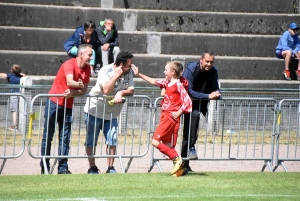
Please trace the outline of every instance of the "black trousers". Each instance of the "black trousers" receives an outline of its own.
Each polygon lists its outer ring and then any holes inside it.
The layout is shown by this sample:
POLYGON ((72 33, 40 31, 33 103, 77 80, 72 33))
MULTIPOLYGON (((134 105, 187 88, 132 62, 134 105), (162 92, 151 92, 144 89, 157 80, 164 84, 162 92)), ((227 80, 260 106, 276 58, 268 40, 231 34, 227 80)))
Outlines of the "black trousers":
POLYGON ((188 114, 184 114, 184 121, 183 136, 181 152, 181 157, 182 157, 186 158, 189 150, 188 149, 188 148, 193 147, 196 142, 197 142, 199 122, 200 118, 200 111, 198 110, 193 110, 192 112, 188 114), (190 136, 189 134, 190 132, 190 136))

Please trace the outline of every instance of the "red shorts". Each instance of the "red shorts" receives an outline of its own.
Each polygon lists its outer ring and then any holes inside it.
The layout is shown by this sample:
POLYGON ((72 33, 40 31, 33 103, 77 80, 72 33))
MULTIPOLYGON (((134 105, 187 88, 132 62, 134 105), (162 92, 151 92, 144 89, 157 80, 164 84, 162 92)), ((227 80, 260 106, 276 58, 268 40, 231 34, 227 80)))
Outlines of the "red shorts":
POLYGON ((174 133, 178 133, 179 128, 180 124, 180 118, 179 116, 176 120, 171 117, 169 112, 163 111, 161 114, 160 122, 155 131, 154 136, 153 134, 153 139, 158 140, 156 141, 161 141, 165 143, 171 143, 172 141, 173 132, 174 133))

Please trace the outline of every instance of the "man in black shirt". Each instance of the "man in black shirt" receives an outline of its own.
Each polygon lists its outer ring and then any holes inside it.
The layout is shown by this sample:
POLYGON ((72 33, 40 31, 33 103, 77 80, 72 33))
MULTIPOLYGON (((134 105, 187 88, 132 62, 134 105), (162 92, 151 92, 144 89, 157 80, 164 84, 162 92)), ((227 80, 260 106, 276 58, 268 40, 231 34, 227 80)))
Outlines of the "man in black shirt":
MULTIPOLYGON (((184 121, 183 136, 181 154, 181 158, 189 158, 190 160, 197 159, 197 152, 195 148, 195 143, 197 142, 199 122, 200 118, 200 112, 205 116, 207 112, 207 107, 209 100, 215 100, 219 99, 221 95, 219 86, 218 81, 218 74, 217 69, 213 66, 214 58, 214 53, 205 51, 201 56, 199 61, 195 62, 189 62, 186 67, 184 71, 182 76, 186 78, 189 82, 188 91, 189 94, 192 99, 198 99, 193 101, 192 106, 192 113, 184 115, 184 121), (191 117, 191 123, 189 122, 191 117)), ((184 162, 184 166, 188 171, 192 171, 189 165, 189 160, 184 162)))

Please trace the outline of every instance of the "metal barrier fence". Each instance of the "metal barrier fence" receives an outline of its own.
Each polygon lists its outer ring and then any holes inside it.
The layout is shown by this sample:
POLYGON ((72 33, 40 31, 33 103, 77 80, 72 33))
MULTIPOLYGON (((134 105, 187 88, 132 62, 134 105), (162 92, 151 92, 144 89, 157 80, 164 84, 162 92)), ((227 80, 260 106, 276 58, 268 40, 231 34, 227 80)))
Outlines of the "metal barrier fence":
MULTIPOLYGON (((222 100, 216 101, 211 101, 208 114, 200 117, 199 135, 196 147, 198 154, 198 160, 257 160, 265 162, 262 171, 266 167, 273 172, 280 164, 287 171, 283 161, 300 161, 298 144, 299 130, 299 90, 276 90, 240 89, 222 89, 222 100), (270 169, 272 165, 276 165, 274 169, 270 169), (276 102, 281 102, 277 107, 276 102), (294 100, 286 100, 287 97, 294 100)), ((42 159, 39 152, 43 126, 43 115, 47 95, 41 98, 40 94, 48 93, 50 86, 35 86, 29 88, 17 86, 24 89, 19 96, 24 109, 19 110, 19 119, 25 118, 19 124, 19 130, 15 134, 8 129, 9 119, 9 108, 9 96, 17 94, 9 94, 9 89, 17 87, 10 85, 0 85, 0 106, 3 111, 0 115, 0 142, 1 146, 0 157, 3 161, 0 170, 0 175, 7 159, 19 157, 23 154, 26 141, 28 141, 28 152, 35 158, 42 159), (33 129, 31 137, 26 139, 28 127, 33 129), (39 100, 30 101, 33 96, 40 96, 39 100), (29 124, 29 117, 38 119, 29 124), (30 102, 32 102, 32 109, 29 110, 30 102), (6 150, 17 150, 10 153, 6 150), (13 140, 16 135, 16 141, 13 140)), ((133 157, 143 157, 148 151, 149 139, 155 128, 160 114, 159 97, 161 92, 156 88, 136 88, 135 94, 144 94, 140 96, 128 97, 119 118, 119 141, 123 143, 122 146, 118 145, 118 156, 108 156, 103 151, 104 136, 100 133, 98 151, 95 156, 102 158, 112 157, 119 158, 123 172, 127 172, 133 157), (120 158, 129 158, 128 166, 124 169, 120 158), (154 108, 152 104, 156 100, 154 108), (130 142, 134 142, 132 147, 130 142)), ((65 157, 86 158, 84 142, 86 134, 82 108, 87 96, 75 98, 73 113, 72 135, 70 155, 65 157)), ((149 172, 155 164, 160 168, 159 161, 166 159, 153 148, 149 172)), ((48 158, 57 158, 56 148, 52 147, 53 154, 48 158)), ((180 154, 180 150, 182 134, 177 142, 177 149, 180 154)), ((182 120, 180 133, 182 133, 182 120)))
POLYGON ((0 93, 0 99, 1 103, 0 105, 0 109, 2 116, 6 119, 2 119, 4 126, 0 126, 0 159, 2 159, 2 163, 0 169, 0 174, 1 174, 7 159, 11 159, 20 157, 23 153, 25 149, 25 139, 26 129, 27 121, 26 123, 27 107, 27 101, 25 96, 19 93, 0 93), (11 104, 20 105, 16 108, 15 115, 15 119, 18 123, 18 128, 12 127, 13 123, 13 114, 11 111, 11 104))
MULTIPOLYGON (((272 161, 274 153, 274 133, 276 101, 270 98, 249 98, 237 97, 235 98, 223 98, 217 101, 211 101, 205 116, 200 115, 198 134, 198 139, 195 145, 197 152, 198 160, 259 160, 264 161, 262 172, 266 166, 272 171, 272 161)), ((159 160, 169 160, 163 158, 161 154, 156 150, 152 148, 152 159, 150 164, 149 173, 155 164, 156 164, 161 172, 162 170, 159 164, 159 160)), ((154 116, 153 125, 158 123, 160 116, 160 110, 159 103, 162 98, 159 98, 155 101, 156 111, 154 116)), ((182 131, 184 117, 181 120, 181 136, 178 143, 178 148, 180 147, 183 139, 182 131)), ((181 153, 181 149, 178 149, 178 153, 181 153)), ((188 160, 188 158, 183 158, 183 160, 188 160)), ((197 111, 201 111, 200 107, 197 111)), ((155 129, 154 125, 151 129, 155 129)))
POLYGON ((300 117, 299 119, 300 111, 300 99, 284 99, 279 102, 276 112, 277 117, 277 121, 275 133, 276 139, 276 152, 274 162, 275 164, 274 171, 281 165, 285 171, 288 171, 283 161, 300 161, 300 133, 299 135, 300 127, 300 117))
MULTIPOLYGON (((146 96, 141 96, 137 95, 130 97, 126 97, 126 101, 124 104, 124 111, 128 116, 130 113, 130 118, 126 117, 123 121, 125 122, 125 128, 122 132, 118 131, 116 150, 117 150, 115 155, 106 154, 106 146, 102 126, 97 145, 93 147, 93 151, 95 154, 87 156, 85 148, 86 136, 86 128, 84 114, 84 108, 87 98, 95 97, 97 99, 104 98, 105 102, 109 97, 93 96, 86 95, 75 99, 76 100, 73 107, 73 120, 72 125, 74 125, 76 118, 77 126, 72 126, 71 130, 69 150, 68 154, 60 153, 63 148, 59 148, 63 142, 58 139, 63 138, 56 127, 51 145, 48 141, 48 136, 50 127, 47 121, 47 125, 44 129, 44 110, 48 97, 54 97, 54 95, 45 94, 41 94, 34 97, 31 103, 30 114, 30 126, 32 126, 33 119, 38 122, 38 126, 29 130, 28 139, 28 152, 31 157, 42 160, 43 162, 45 173, 48 173, 46 162, 46 159, 56 159, 50 169, 51 174, 53 170, 58 158, 115 158, 119 159, 123 173, 127 172, 133 159, 134 158, 143 157, 148 153, 150 137, 149 133, 150 125, 150 112, 151 100, 146 96), (45 147, 47 150, 47 146, 51 146, 51 152, 46 155, 41 155, 43 132, 46 128, 45 147), (125 170, 122 159, 128 158, 129 160, 125 170)), ((104 107, 103 114, 112 114, 108 112, 110 106, 104 107)), ((67 119, 65 110, 63 120, 67 119)), ((100 112, 97 105, 95 110, 100 112)), ((55 118, 55 122, 57 122, 58 114, 55 118)), ((62 97, 59 95, 55 95, 55 97, 62 97)), ((96 130, 96 123, 93 129, 96 130)), ((95 143, 95 135, 93 141, 95 143)))

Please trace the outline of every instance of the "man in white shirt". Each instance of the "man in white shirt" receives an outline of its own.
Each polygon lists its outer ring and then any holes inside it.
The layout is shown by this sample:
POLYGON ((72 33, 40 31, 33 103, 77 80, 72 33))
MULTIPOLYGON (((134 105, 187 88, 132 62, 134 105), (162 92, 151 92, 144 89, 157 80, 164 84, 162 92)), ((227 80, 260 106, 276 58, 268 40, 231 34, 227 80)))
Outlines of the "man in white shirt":
MULTIPOLYGON (((92 96, 99 95, 106 95, 106 97, 92 97, 87 99, 84 109, 86 126, 87 127, 86 150, 87 155, 94 155, 100 131, 101 128, 103 131, 107 146, 106 151, 107 155, 115 155, 116 153, 117 135, 118 137, 117 130, 118 125, 117 118, 121 112, 124 99, 122 97, 132 95, 134 91, 133 72, 131 71, 131 67, 133 55, 127 52, 120 52, 117 57, 115 63, 107 65, 102 67, 98 74, 97 82, 89 94, 92 96)), ((90 167, 88 170, 88 174, 98 174, 99 170, 95 164, 95 158, 88 158, 90 167)), ((106 173, 117 173, 113 166, 114 158, 107 158, 108 168, 106 173)))

